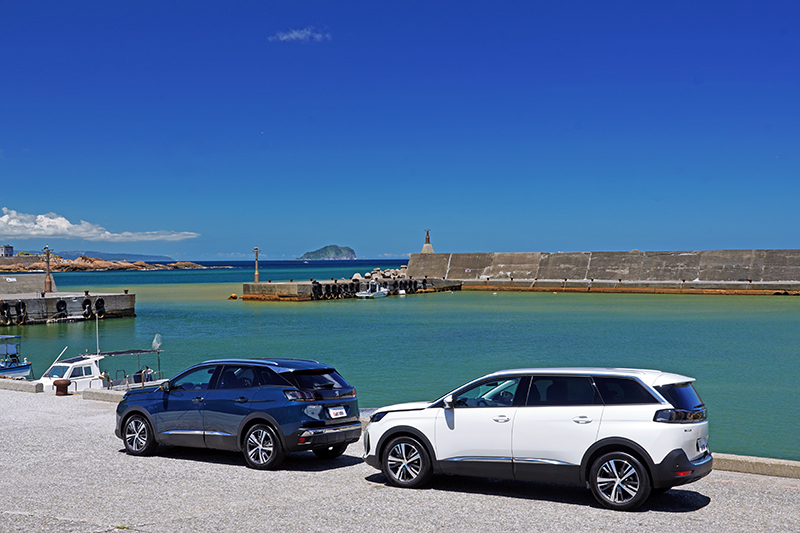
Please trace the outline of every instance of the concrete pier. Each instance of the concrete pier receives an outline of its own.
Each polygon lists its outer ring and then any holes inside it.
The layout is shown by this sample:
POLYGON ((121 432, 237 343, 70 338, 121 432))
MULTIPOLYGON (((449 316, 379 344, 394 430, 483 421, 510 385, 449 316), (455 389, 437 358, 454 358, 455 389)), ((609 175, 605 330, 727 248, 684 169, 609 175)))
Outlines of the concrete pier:
POLYGON ((52 286, 53 292, 44 292, 44 274, 5 274, 0 277, 0 324, 5 326, 38 324, 52 322, 68 322, 99 318, 112 318, 135 317, 135 295, 127 293, 92 293, 88 291, 58 292, 53 281, 52 286))
MULTIPOLYGON (((355 298, 356 292, 367 289, 370 281, 341 279, 325 281, 312 280, 306 281, 244 283, 242 300, 287 301, 307 301, 355 298)), ((380 283, 390 289, 389 295, 396 295, 402 290, 409 294, 461 290, 461 282, 438 279, 434 280, 422 277, 421 279, 381 279, 380 283)))

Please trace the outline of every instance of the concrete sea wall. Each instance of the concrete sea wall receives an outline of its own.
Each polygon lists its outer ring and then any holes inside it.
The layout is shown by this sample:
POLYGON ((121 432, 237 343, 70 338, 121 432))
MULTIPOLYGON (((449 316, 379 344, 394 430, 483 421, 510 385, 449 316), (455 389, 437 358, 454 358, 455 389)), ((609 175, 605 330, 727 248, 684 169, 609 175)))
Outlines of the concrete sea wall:
POLYGON ((0 326, 10 326, 65 321, 69 322, 95 318, 95 314, 101 318, 112 318, 135 317, 135 295, 126 293, 57 292, 54 280, 52 286, 53 292, 44 293, 45 274, 5 274, 0 274, 0 326))
POLYGON ((686 292, 744 294, 800 294, 800 249, 783 250, 720 250, 716 251, 614 252, 572 252, 412 254, 408 266, 408 275, 416 279, 427 277, 462 281, 462 289, 511 290, 551 290, 609 292, 686 292))

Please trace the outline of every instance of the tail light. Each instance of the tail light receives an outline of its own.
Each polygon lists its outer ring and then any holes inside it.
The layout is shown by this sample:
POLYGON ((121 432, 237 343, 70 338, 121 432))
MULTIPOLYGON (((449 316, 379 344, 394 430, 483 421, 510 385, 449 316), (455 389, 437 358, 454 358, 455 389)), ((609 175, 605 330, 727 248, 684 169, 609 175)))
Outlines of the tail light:
POLYGON ((660 410, 655 413, 653 420, 657 422, 670 423, 693 423, 705 421, 707 418, 707 409, 695 410, 669 409, 664 410, 660 410))
POLYGON ((283 390, 284 394, 288 400, 293 401, 314 401, 315 397, 312 392, 296 390, 283 390))

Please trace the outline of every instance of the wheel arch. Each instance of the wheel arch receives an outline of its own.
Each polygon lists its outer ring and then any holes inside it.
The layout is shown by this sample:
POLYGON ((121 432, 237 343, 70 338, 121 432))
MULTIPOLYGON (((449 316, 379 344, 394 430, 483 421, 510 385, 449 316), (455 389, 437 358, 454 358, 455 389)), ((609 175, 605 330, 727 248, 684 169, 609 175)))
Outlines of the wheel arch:
POLYGON ((120 431, 124 433, 124 428, 131 416, 140 415, 145 418, 153 432, 156 441, 159 441, 159 435, 153 418, 149 412, 141 406, 135 405, 126 410, 120 417, 120 431))
POLYGON ((277 420, 271 416, 264 412, 256 412, 248 415, 241 423, 237 440, 237 444, 240 452, 244 449, 244 440, 247 433, 252 426, 259 424, 265 424, 271 427, 279 440, 284 450, 286 450, 286 439, 277 420))
POLYGON ((652 459, 645 449, 640 445, 631 440, 620 437, 610 437, 598 441, 587 450, 582 459, 580 467, 580 480, 581 484, 587 484, 589 477, 589 471, 595 460, 606 453, 615 452, 622 452, 630 454, 640 461, 645 467, 650 478, 651 485, 655 486, 657 479, 656 468, 652 459))
POLYGON ((434 472, 440 473, 439 465, 436 456, 434 447, 426 435, 418 429, 411 426, 397 426, 385 432, 380 438, 376 447, 376 455, 379 465, 381 465, 381 460, 384 451, 390 441, 396 437, 407 436, 415 438, 425 447, 430 459, 431 465, 434 472))

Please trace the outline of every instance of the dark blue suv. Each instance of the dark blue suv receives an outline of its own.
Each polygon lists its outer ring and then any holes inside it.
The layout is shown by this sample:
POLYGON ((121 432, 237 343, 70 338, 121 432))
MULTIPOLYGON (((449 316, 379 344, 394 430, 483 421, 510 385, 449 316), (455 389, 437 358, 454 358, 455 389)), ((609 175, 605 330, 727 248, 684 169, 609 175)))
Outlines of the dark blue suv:
POLYGON ((280 464, 287 452, 310 450, 321 458, 332 459, 342 455, 349 444, 358 440, 361 432, 356 392, 333 368, 315 361, 290 359, 226 359, 208 361, 194 366, 158 386, 128 391, 117 408, 115 435, 123 440, 127 452, 133 455, 148 455, 153 453, 159 444, 242 451, 248 466, 259 469, 274 469, 280 464))

